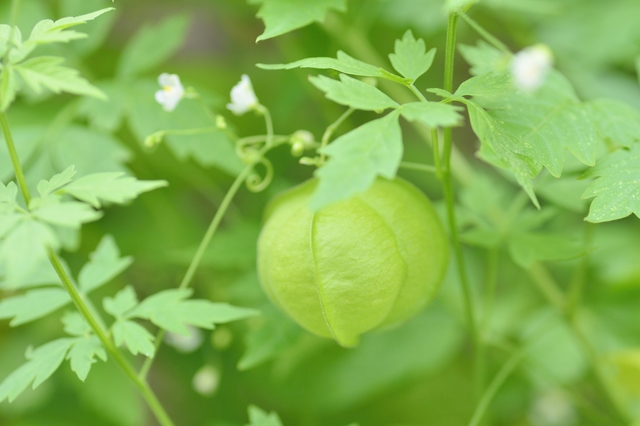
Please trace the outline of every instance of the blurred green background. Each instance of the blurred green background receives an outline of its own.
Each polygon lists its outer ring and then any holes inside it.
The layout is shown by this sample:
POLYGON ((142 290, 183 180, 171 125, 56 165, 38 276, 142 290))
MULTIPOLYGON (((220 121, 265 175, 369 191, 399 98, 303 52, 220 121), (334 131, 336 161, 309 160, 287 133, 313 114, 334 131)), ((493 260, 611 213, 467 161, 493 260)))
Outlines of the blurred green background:
MULTIPOLYGON (((160 72, 178 73, 186 86, 194 86, 216 113, 221 113, 240 137, 264 133, 264 121, 251 113, 237 118, 224 109, 231 88, 245 72, 250 76, 260 102, 270 108, 278 135, 308 129, 319 139, 326 126, 338 118, 345 108, 330 102, 306 80, 313 70, 269 71, 256 68, 255 63, 284 63, 311 56, 331 56, 341 49, 359 59, 384 65, 396 39, 409 29, 439 51, 432 70, 417 83, 420 89, 441 86, 446 18, 441 0, 349 0, 347 13, 330 12, 325 21, 277 38, 255 43, 265 26, 255 15, 259 6, 238 0, 116 0, 113 11, 78 29, 90 33, 89 39, 49 48, 110 95, 109 102, 25 94, 8 114, 31 185, 73 163, 81 174, 122 169, 142 179, 166 179, 170 186, 144 195, 129 206, 108 208, 104 220, 84 226, 81 235, 70 235, 63 254, 75 274, 105 233, 114 236, 123 255, 133 255, 136 263, 95 296, 112 295, 127 284, 134 285, 140 298, 178 284, 201 237, 240 165, 228 140, 218 137, 171 137, 152 151, 143 146, 144 137, 160 129, 208 126, 208 119, 195 101, 185 99, 173 113, 164 113, 153 97, 160 72), (149 56, 148 65, 135 65, 131 58, 141 52, 149 56)), ((235 199, 194 281, 197 297, 260 308, 264 315, 202 333, 203 345, 186 355, 170 345, 162 346, 149 380, 178 425, 228 426, 245 424, 248 404, 277 411, 287 426, 345 425, 356 421, 362 426, 467 425, 475 406, 473 362, 455 273, 449 274, 435 302, 415 319, 399 328, 368 334, 357 349, 346 349, 307 333, 274 309, 261 292, 255 270, 255 246, 264 206, 273 195, 312 176, 313 168, 300 165, 285 145, 269 154, 276 171, 274 182, 259 195, 243 188, 235 199), (194 379, 205 365, 214 383, 205 394, 196 390, 194 379)), ((543 335, 530 343, 527 355, 496 397, 486 425, 565 426, 602 423, 588 415, 576 393, 597 399, 587 364, 572 336, 505 253, 499 253, 498 296, 488 334, 496 345, 490 348, 487 377, 492 377, 514 349, 537 333, 543 335)), ((566 74, 584 99, 605 96, 625 100, 640 110, 640 90, 635 64, 640 54, 640 3, 636 0, 483 0, 469 12, 471 16, 514 50, 543 41, 553 50, 557 68, 566 74)), ((640 347, 640 245, 640 226, 636 218, 591 227, 593 248, 587 259, 554 263, 551 270, 568 281, 577 262, 586 262, 585 306, 599 322, 589 331, 603 352, 640 347)), ((28 391, 12 404, 0 403, 0 426, 154 425, 136 391, 111 362, 95 364, 85 384, 80 383, 66 364, 36 391, 28 391)), ((15 329, 0 322, 0 379, 21 364, 27 345, 35 346, 62 335, 58 312, 43 320, 15 329)), ((40 19, 77 15, 113 5, 107 0, 23 0, 18 21, 24 35, 40 19)), ((403 128, 406 160, 431 163, 431 152, 412 127, 403 128)), ((472 156, 477 148, 476 138, 466 126, 453 132, 456 143, 477 169, 492 173, 472 156)), ((473 283, 479 293, 486 270, 486 252, 470 247, 466 252, 473 283)), ((419 172, 401 171, 401 175, 419 186, 438 204, 442 197, 437 179, 419 172)), ((553 226, 582 226, 584 203, 553 226)), ((374 113, 356 112, 338 131, 338 135, 374 117, 374 113)), ((458 41, 474 45, 479 37, 461 22, 458 41)), ((0 177, 5 184, 13 175, 4 152, 0 158, 0 177)), ((456 84, 470 76, 461 56, 456 66, 456 84)), ((8 23, 9 0, 0 3, 0 22, 8 23)), ((476 187, 467 189, 467 199, 484 196, 476 187)), ((506 182, 487 191, 514 191, 506 182)), ((391 93, 399 100, 406 100, 408 93, 391 93)))

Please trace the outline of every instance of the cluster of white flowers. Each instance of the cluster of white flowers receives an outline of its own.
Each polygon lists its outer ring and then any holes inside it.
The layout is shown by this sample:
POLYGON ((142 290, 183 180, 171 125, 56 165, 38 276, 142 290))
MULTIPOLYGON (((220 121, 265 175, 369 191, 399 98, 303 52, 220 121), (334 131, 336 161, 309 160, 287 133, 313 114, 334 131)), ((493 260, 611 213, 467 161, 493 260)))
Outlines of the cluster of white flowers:
POLYGON ((546 76, 553 64, 553 57, 549 48, 544 45, 540 44, 526 48, 515 54, 511 64, 511 69, 516 87, 526 92, 533 92, 540 88, 544 83, 546 76))
MULTIPOLYGON (((161 87, 155 94, 156 101, 162 106, 164 110, 169 112, 174 110, 185 94, 185 90, 178 75, 174 74, 163 73, 158 77, 158 82, 161 87)), ((247 74, 243 74, 239 83, 238 83, 231 89, 231 103, 227 104, 227 108, 236 115, 241 115, 252 110, 256 110, 259 106, 259 102, 253 89, 251 81, 247 74)))

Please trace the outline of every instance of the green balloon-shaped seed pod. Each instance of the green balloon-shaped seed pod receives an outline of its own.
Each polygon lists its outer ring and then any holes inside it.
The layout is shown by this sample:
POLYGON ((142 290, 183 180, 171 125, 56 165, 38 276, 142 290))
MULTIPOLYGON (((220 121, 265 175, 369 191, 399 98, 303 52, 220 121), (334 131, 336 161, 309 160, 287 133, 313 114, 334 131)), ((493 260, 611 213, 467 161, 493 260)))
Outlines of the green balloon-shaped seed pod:
POLYGON ((389 180, 378 178, 367 191, 314 212, 308 207, 311 196, 317 185, 317 180, 312 179, 276 197, 267 208, 265 223, 258 241, 258 271, 261 284, 270 299, 304 328, 318 335, 333 338, 342 346, 350 347, 358 345, 359 335, 370 330, 403 322, 421 310, 434 296, 441 282, 448 264, 449 252, 448 240, 441 223, 429 199, 411 184, 401 179, 389 180))

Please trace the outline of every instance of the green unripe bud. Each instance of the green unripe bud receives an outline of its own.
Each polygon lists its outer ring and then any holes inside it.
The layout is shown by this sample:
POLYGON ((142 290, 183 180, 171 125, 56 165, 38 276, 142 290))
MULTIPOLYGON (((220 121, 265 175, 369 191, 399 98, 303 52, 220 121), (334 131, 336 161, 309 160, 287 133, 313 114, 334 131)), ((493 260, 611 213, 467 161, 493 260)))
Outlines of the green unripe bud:
POLYGON ((357 345, 361 333, 378 328, 399 324, 419 312, 434 296, 446 270, 449 252, 447 237, 433 207, 427 197, 412 185, 401 179, 390 181, 379 177, 366 192, 314 212, 309 209, 308 204, 318 180, 310 180, 277 197, 269 206, 266 213, 266 220, 258 242, 258 273, 263 288, 272 301, 307 330, 324 337, 332 337, 340 344, 348 347, 357 345))

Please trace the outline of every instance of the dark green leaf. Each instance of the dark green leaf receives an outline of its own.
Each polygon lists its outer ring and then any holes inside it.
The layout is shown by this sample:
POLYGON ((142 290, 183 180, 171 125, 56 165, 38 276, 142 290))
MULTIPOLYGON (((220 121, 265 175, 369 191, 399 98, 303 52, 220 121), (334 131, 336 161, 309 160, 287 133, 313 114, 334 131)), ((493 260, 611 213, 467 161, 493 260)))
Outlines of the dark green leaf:
POLYGON ((10 374, 0 385, 0 403, 6 399, 11 402, 33 382, 33 388, 38 387, 41 383, 51 376, 58 368, 64 359, 67 352, 76 339, 71 338, 63 338, 45 344, 35 349, 27 349, 26 357, 29 361, 10 374))
POLYGON ((372 85, 353 78, 341 73, 339 81, 324 76, 314 77, 310 78, 311 83, 324 92, 327 98, 343 105, 349 106, 356 109, 376 111, 381 111, 390 108, 397 108, 399 105, 385 94, 372 85))
POLYGON ((401 130, 398 120, 399 113, 394 111, 384 117, 371 121, 340 137, 324 149, 324 153, 331 157, 329 161, 314 173, 319 179, 319 184, 312 198, 310 208, 318 209, 333 202, 345 199, 356 193, 365 191, 374 181, 377 175, 393 180, 402 157, 403 150, 401 130))
POLYGON ((420 37, 417 41, 412 34, 411 30, 407 30, 401 40, 395 40, 395 52, 390 54, 389 58, 394 68, 403 76, 414 81, 426 72, 431 67, 436 51, 435 47, 426 52, 425 42, 420 37))
POLYGON ((0 319, 5 319, 12 318, 10 325, 14 327, 43 317, 70 303, 71 299, 66 291, 60 288, 48 288, 42 289, 31 290, 22 295, 15 296, 3 299, 0 303, 0 319))
POLYGON ((133 258, 129 256, 121 258, 119 250, 113 237, 109 235, 105 235, 100 242, 94 252, 90 254, 90 261, 83 266, 78 276, 79 287, 84 293, 88 293, 93 290, 108 282, 121 273, 133 262, 133 258))
POLYGON ((263 21, 266 27, 264 33, 257 38, 258 41, 278 36, 310 24, 315 21, 321 22, 329 10, 346 11, 346 0, 315 0, 312 2, 304 2, 288 0, 249 0, 249 4, 262 4, 257 14, 263 21))

